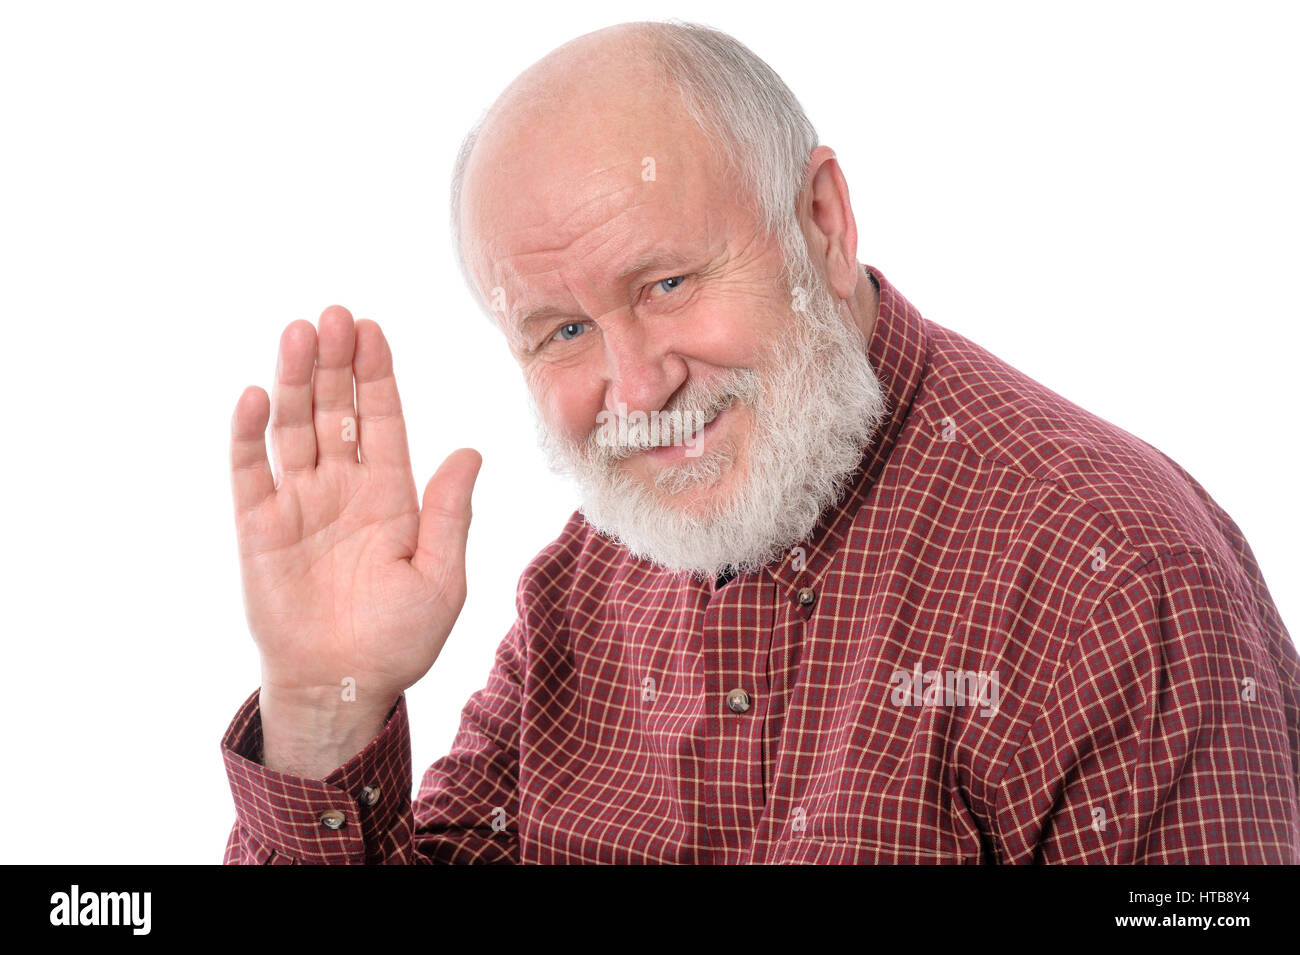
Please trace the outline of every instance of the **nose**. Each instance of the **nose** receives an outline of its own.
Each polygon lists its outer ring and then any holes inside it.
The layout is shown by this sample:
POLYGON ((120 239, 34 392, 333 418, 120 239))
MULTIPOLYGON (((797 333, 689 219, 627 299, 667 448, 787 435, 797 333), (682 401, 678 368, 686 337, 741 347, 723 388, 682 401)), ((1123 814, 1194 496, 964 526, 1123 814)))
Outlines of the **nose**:
POLYGON ((637 410, 648 414, 661 410, 687 379, 687 365, 672 349, 670 343, 651 333, 640 323, 632 319, 603 323, 606 382, 605 410, 615 414, 629 414, 637 410))

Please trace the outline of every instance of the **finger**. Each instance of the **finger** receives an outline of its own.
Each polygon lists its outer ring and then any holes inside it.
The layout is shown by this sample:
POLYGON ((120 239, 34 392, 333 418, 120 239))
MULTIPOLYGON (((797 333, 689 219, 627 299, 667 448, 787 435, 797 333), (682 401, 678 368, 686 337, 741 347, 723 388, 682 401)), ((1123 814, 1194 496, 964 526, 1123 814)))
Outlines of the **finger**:
POLYGON ((456 583, 463 587, 468 531, 472 516, 471 500, 472 492, 482 461, 481 455, 474 449, 464 448, 453 452, 442 464, 426 486, 421 509, 418 543, 412 563, 427 579, 440 581, 444 587, 456 583))
POLYGON ((335 305, 326 309, 320 316, 317 353, 313 383, 313 409, 318 465, 327 460, 358 462, 358 425, 354 402, 353 360, 354 356, 354 324, 352 315, 345 307, 335 305))
POLYGON ((269 399, 264 389, 251 385, 241 394, 232 417, 231 461, 233 497, 237 513, 255 507, 275 492, 275 483, 267 456, 265 441, 265 432, 269 418, 269 399))
POLYGON ((277 484, 290 474, 314 469, 316 460, 316 441, 312 410, 312 380, 316 351, 316 330, 310 322, 299 320, 288 325, 282 334, 272 401, 271 434, 277 484))
POLYGON ((365 318, 356 323, 356 348, 353 364, 360 437, 359 445, 360 461, 366 465, 384 468, 410 468, 406 431, 393 369, 391 350, 378 324, 365 318))

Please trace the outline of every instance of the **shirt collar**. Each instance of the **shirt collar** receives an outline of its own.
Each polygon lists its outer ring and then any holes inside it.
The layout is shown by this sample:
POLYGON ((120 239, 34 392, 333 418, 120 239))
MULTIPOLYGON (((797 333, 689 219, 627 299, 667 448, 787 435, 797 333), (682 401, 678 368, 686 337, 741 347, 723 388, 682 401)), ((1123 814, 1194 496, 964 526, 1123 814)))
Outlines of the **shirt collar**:
MULTIPOLYGON (((861 464, 850 477, 848 487, 839 501, 826 510, 809 536, 782 559, 762 569, 776 584, 779 591, 807 615, 813 611, 825 570, 843 543, 854 520, 884 468, 896 444, 924 375, 928 352, 928 338, 925 321, 915 307, 902 296, 877 268, 867 265, 864 269, 876 278, 879 288, 879 308, 868 351, 869 360, 883 388, 886 401, 886 417, 871 444, 866 447, 861 464)), ((716 580, 705 585, 716 590, 716 580)))

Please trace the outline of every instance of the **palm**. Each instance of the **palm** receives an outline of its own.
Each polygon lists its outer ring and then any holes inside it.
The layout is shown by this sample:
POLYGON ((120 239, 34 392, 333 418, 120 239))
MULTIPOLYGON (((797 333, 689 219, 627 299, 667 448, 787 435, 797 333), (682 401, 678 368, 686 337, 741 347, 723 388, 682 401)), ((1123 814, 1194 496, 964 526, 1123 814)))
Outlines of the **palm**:
POLYGON ((263 681, 290 692, 319 693, 353 682, 358 697, 393 697, 418 680, 434 662, 463 604, 465 535, 469 518, 469 495, 478 466, 477 453, 462 450, 451 456, 428 486, 422 512, 411 472, 404 425, 388 348, 377 324, 357 322, 337 306, 323 313, 318 347, 314 329, 306 322, 293 323, 282 336, 272 431, 277 466, 273 476, 262 439, 270 413, 262 390, 247 389, 235 411, 232 448, 236 521, 248 621, 263 658, 263 681))

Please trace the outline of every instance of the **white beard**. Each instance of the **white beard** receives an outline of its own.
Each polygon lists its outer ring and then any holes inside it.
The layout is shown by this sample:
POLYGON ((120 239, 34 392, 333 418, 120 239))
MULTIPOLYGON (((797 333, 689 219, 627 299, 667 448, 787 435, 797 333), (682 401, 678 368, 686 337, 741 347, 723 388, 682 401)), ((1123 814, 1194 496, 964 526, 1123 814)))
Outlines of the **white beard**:
POLYGON ((674 572, 687 572, 701 581, 726 573, 744 573, 767 565, 807 538, 823 512, 838 501, 886 415, 886 397, 867 356, 867 345, 845 306, 832 295, 805 253, 795 258, 790 286, 806 290, 804 301, 791 307, 790 335, 775 342, 762 371, 737 369, 716 384, 692 387, 666 411, 681 411, 685 421, 700 413, 706 421, 732 397, 753 415, 746 455, 738 460, 734 442, 711 440, 709 450, 660 470, 653 488, 618 466, 635 448, 612 448, 597 439, 597 428, 581 446, 558 435, 545 425, 534 401, 540 443, 554 471, 573 478, 581 491, 583 517, 600 533, 624 545, 632 554, 674 572), (742 469, 732 489, 704 506, 674 505, 668 497, 696 485, 713 485, 734 468, 742 469))

